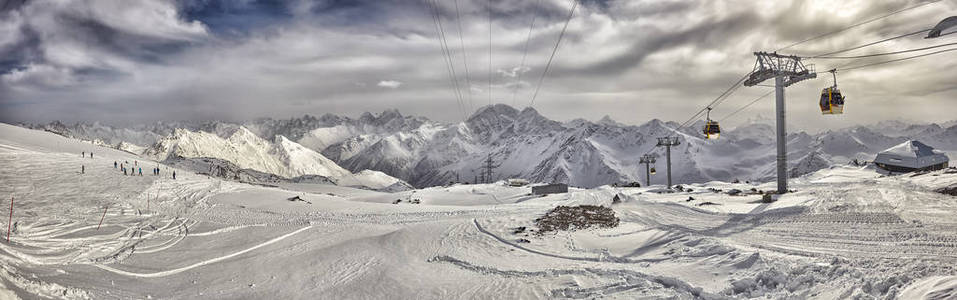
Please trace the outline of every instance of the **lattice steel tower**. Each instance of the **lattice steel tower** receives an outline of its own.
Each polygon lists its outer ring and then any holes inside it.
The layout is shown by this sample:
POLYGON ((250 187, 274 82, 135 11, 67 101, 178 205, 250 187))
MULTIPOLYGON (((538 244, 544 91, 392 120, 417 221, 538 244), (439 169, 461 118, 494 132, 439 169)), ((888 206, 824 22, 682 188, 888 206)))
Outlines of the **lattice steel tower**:
POLYGON ((813 65, 803 65, 800 57, 781 55, 776 53, 756 52, 757 62, 752 72, 743 84, 750 87, 772 78, 775 78, 776 106, 777 156, 777 190, 780 195, 788 191, 786 136, 785 87, 807 79, 816 78, 816 74, 813 69, 813 65))

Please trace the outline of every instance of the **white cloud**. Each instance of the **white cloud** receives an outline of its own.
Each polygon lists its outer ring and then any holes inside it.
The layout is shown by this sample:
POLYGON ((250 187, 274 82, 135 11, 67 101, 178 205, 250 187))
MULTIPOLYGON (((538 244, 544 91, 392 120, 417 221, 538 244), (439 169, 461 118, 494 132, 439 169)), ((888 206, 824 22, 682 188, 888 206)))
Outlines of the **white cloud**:
POLYGON ((379 82, 378 82, 377 86, 381 87, 394 89, 400 87, 403 83, 398 81, 392 80, 384 80, 379 82))
POLYGON ((48 65, 41 65, 31 64, 21 69, 16 69, 8 73, 0 75, 0 79, 4 84, 20 86, 24 88, 35 88, 62 87, 71 85, 77 82, 71 70, 67 68, 61 68, 48 65))

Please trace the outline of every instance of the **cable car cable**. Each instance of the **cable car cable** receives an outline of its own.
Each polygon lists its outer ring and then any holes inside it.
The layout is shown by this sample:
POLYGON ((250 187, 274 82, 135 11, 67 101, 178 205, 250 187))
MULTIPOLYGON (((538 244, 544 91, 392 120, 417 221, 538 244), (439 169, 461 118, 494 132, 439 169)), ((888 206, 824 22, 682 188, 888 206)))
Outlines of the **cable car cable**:
POLYGON ((719 122, 723 122, 729 118, 749 107, 752 105, 774 93, 774 90, 772 90, 753 100, 749 103, 743 106, 719 120, 719 122))
POLYGON ((937 54, 953 51, 957 51, 957 48, 951 48, 928 53, 912 56, 891 60, 873 63, 858 66, 836 69, 839 71, 846 71, 859 69, 868 67, 890 63, 902 61, 922 57, 937 54))
POLYGON ((905 37, 914 35, 919 34, 930 31, 932 29, 925 29, 923 30, 909 33, 885 39, 878 41, 865 44, 845 49, 826 53, 808 57, 804 57, 807 59, 813 59, 825 56, 851 51, 885 42, 905 37))
POLYGON ((437 35, 443 55, 444 61, 446 64, 446 68, 449 74, 450 80, 459 110, 463 115, 463 120, 466 116, 462 103, 462 97, 457 78, 455 74, 453 61, 451 57, 451 53, 448 47, 447 41, 445 37, 444 30, 441 24, 440 15, 437 7, 433 1, 428 1, 436 30, 437 35))
POLYGON ((906 11, 942 1, 943 0, 934 0, 927 2, 923 3, 892 12, 888 14, 867 20, 863 22, 857 23, 839 30, 834 31, 826 33, 803 40, 778 49, 775 52, 790 48, 797 45, 814 40, 815 40, 835 34, 849 30, 869 23, 906 11))
POLYGON ((749 72, 746 74, 733 85, 720 95, 708 105, 704 108, 700 110, 676 129, 672 132, 676 132, 683 128, 700 119, 700 115, 705 112, 709 108, 713 108, 722 101, 728 97, 735 91, 740 87, 742 82, 747 79, 751 72, 749 72))
POLYGON ((855 59, 872 57, 892 55, 921 51, 944 47, 948 46, 957 45, 957 41, 953 43, 950 43, 931 46, 919 48, 904 50, 890 52, 869 54, 865 55, 851 56, 824 56, 814 57, 817 59, 855 59))
POLYGON ((572 17, 578 5, 578 0, 573 0, 573 5, 569 12, 568 16, 558 38, 544 69, 534 93, 530 102, 529 107, 533 106, 543 82, 546 76, 552 62, 569 24, 572 17))
MULTIPOLYGON (((706 108, 702 109, 697 112, 690 118, 686 121, 680 124, 678 128, 672 130, 672 132, 678 132, 700 118, 701 114, 710 107, 712 108, 723 99, 728 97, 741 86, 742 82, 750 76, 751 72, 748 72, 738 80, 730 87, 726 90, 709 104, 706 108)), ((644 153, 645 156, 658 148, 654 146, 644 153)))

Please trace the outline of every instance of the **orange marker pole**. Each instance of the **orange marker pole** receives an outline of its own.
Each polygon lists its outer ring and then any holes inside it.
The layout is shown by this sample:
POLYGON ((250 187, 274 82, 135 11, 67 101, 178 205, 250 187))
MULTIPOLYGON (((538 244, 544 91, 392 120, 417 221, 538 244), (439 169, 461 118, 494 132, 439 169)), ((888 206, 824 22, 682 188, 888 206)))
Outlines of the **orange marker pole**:
POLYGON ((108 205, 104 210, 104 212, 98 225, 97 230, 99 230, 100 226, 101 226, 104 219, 105 219, 105 215, 108 209, 108 205))
POLYGON ((12 226, 12 222, 13 206, 14 197, 12 195, 11 198, 11 202, 9 219, 8 223, 8 227, 7 242, 9 243, 10 234, 12 226))

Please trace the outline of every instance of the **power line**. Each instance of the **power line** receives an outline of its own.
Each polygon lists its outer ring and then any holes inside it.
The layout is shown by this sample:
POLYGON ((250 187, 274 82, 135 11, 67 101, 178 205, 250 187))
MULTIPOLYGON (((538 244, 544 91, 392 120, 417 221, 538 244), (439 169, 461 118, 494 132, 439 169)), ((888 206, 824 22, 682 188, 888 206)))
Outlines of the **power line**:
POLYGON ((572 17, 578 5, 578 0, 573 0, 573 5, 569 12, 568 16, 554 47, 543 71, 535 91, 529 105, 529 108, 533 106, 541 87, 556 53, 569 24, 572 17))
POLYGON ((864 55, 852 56, 824 56, 814 57, 817 59, 855 59, 872 57, 892 55, 921 51, 943 47, 957 45, 957 42, 953 43, 950 43, 912 49, 881 53, 877 53, 864 55))
POLYGON ((473 110, 471 86, 470 78, 470 74, 467 62, 467 54, 466 49, 464 45, 464 40, 460 14, 459 9, 458 0, 454 0, 455 7, 456 13, 456 19, 458 26, 459 36, 460 42, 460 46, 462 50, 463 63, 465 71, 465 75, 467 85, 466 87, 468 95, 468 105, 467 109, 470 113, 473 110))
MULTIPOLYGON (((528 51, 528 47, 534 26, 537 15, 533 13, 532 16, 526 40, 524 46, 522 59, 518 71, 517 83, 520 84, 524 73, 524 69, 525 63, 527 56, 528 51)), ((517 88, 513 89, 512 96, 513 107, 516 106, 516 100, 517 88)), ((541 3, 541 0, 535 3, 537 8, 537 4, 541 3)))
POLYGON ((791 44, 787 46, 781 48, 775 51, 776 52, 807 42, 818 39, 838 33, 842 32, 867 24, 902 12, 938 2, 943 0, 934 0, 928 2, 905 8, 891 13, 867 20, 866 21, 854 24, 845 28, 830 32, 816 36, 797 42, 791 44))
POLYGON ((457 78, 454 69, 454 65, 450 51, 445 36, 444 29, 441 24, 440 15, 434 2, 429 1, 431 11, 441 49, 443 53, 444 62, 446 63, 446 68, 449 74, 450 80, 459 110, 463 114, 463 118, 465 118, 465 112, 462 103, 462 97, 457 78))
POLYGON ((488 34, 489 39, 488 58, 488 92, 488 105, 492 105, 492 19, 491 0, 488 0, 487 3, 488 14, 489 36, 488 34))
POLYGON ((467 113, 464 106, 465 98, 463 95, 461 88, 454 66, 454 56, 450 47, 447 40, 447 36, 444 30, 444 27, 441 21, 441 15, 436 7, 436 17, 437 23, 440 29, 442 39, 448 58, 449 69, 450 69, 453 79, 457 95, 457 102, 462 112, 463 118, 466 119, 467 113))

